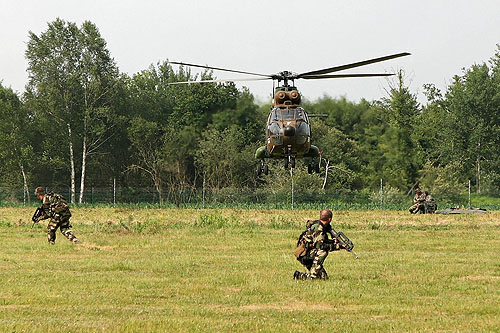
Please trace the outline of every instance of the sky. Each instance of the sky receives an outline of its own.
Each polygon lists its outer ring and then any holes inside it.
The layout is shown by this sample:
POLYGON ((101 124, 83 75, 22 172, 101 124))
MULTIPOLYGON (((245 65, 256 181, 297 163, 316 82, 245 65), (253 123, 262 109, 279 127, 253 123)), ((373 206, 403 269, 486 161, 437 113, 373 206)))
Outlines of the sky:
MULTIPOLYGON (((301 73, 345 64, 402 52, 409 52, 413 55, 350 70, 351 73, 392 73, 400 69, 405 72, 407 83, 420 102, 424 103, 423 84, 432 83, 444 91, 455 75, 461 75, 463 69, 489 60, 495 53, 500 42, 500 0, 471 1, 467 0, 382 0, 346 1, 332 0, 288 1, 266 0, 165 0, 161 1, 103 0, 42 0, 0 0, 0 80, 4 86, 9 87, 21 94, 28 80, 27 62, 24 56, 29 31, 39 35, 47 29, 47 23, 59 18, 80 25, 87 19, 97 26, 121 72, 132 75, 160 62, 170 60, 266 74, 272 74, 285 70, 301 73)), ((312 101, 326 95, 336 98, 344 97, 352 101, 380 99, 387 96, 388 81, 384 78, 346 78, 327 80, 299 80, 294 82, 304 97, 312 101)), ((260 102, 269 102, 272 90, 272 81, 236 83, 238 87, 247 86, 260 102)), ((216 71, 215 76, 220 79, 243 78, 243 75, 216 71)))

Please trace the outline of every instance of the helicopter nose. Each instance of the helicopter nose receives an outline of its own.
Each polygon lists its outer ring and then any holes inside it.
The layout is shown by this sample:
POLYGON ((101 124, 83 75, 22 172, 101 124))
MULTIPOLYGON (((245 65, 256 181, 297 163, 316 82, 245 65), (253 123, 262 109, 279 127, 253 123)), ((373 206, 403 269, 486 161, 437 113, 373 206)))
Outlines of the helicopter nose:
POLYGON ((284 128, 284 135, 287 136, 294 136, 295 134, 295 127, 291 126, 288 126, 284 128))

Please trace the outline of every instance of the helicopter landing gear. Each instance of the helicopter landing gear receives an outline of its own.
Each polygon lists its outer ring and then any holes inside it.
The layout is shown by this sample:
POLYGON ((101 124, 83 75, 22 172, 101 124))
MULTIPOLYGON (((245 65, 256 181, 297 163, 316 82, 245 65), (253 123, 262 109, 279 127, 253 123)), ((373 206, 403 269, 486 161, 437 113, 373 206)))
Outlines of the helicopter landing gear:
POLYGON ((308 165, 308 173, 311 174, 314 172, 319 174, 320 172, 320 165, 314 161, 313 161, 309 164, 308 165))
POLYGON ((263 160, 261 160, 261 163, 257 166, 256 171, 257 176, 260 176, 262 174, 267 175, 269 174, 269 170, 268 165, 265 164, 263 160))
POLYGON ((296 162, 295 158, 289 155, 285 161, 285 169, 288 169, 290 166, 292 169, 295 168, 295 160, 296 162))

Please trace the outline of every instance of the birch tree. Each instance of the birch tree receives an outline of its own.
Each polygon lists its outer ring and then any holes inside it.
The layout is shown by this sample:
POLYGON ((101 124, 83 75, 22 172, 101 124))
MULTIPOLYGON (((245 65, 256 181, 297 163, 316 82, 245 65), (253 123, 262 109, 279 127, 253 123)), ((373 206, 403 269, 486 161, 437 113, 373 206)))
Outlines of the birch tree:
POLYGON ((54 124, 50 131, 65 131, 68 150, 68 158, 70 166, 71 201, 76 202, 76 145, 81 145, 80 192, 79 202, 82 202, 85 184, 87 160, 90 155, 99 151, 112 132, 116 118, 113 114, 112 102, 114 90, 118 81, 119 73, 114 61, 106 47, 106 43, 100 35, 96 26, 90 22, 84 22, 80 29, 76 24, 57 19, 48 24, 48 29, 39 35, 30 31, 26 54, 28 62, 29 81, 26 96, 36 108, 35 112, 37 116, 50 118, 54 124))

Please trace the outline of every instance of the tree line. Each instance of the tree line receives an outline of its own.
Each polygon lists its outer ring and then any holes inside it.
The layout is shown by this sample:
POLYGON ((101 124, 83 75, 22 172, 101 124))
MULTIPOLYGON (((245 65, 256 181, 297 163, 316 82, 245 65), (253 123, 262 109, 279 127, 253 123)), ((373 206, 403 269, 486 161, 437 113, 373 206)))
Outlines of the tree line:
MULTIPOLYGON (((256 176, 255 149, 263 144, 265 124, 271 104, 259 105, 247 89, 237 89, 233 83, 217 83, 169 85, 174 82, 215 78, 210 70, 196 76, 182 66, 176 72, 166 59, 130 76, 120 71, 97 27, 87 20, 81 26, 57 18, 40 35, 30 32, 25 54, 28 64, 29 81, 20 95, 0 83, 0 186, 6 190, 5 196, 10 197, 21 187, 28 198, 35 186, 70 187, 71 202, 84 202, 87 184, 98 186, 106 180, 115 179, 132 192, 141 187, 152 187, 162 202, 165 190, 174 193, 185 188, 267 188, 273 193, 288 188, 289 173, 279 161, 271 162, 271 176, 256 176)), ((310 175, 299 165, 294 174, 295 188, 300 191, 370 191, 378 188, 380 180, 395 191, 411 192, 417 185, 444 194, 460 190, 470 179, 477 193, 494 193, 500 184, 499 148, 500 118, 500 46, 488 62, 472 65, 453 77, 445 92, 430 84, 423 87, 427 102, 421 105, 408 85, 403 69, 387 83, 386 96, 380 100, 353 102, 344 98, 325 97, 303 103, 306 112, 328 114, 326 118, 312 119, 312 141, 322 152, 322 173, 310 175)))

